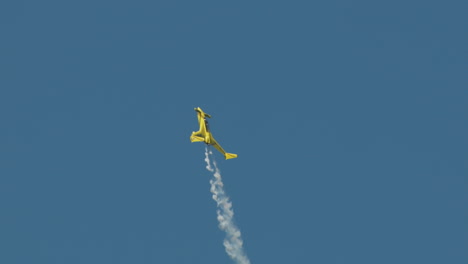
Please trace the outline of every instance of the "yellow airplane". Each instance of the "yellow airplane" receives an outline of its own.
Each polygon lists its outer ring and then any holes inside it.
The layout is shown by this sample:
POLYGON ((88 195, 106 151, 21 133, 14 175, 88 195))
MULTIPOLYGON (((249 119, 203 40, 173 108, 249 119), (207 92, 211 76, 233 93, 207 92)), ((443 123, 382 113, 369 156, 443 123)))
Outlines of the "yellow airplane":
POLYGON ((226 160, 229 159, 235 158, 238 156, 235 154, 227 153, 217 142, 212 135, 211 131, 210 133, 208 122, 206 118, 211 118, 211 115, 205 113, 201 110, 202 109, 198 107, 194 109, 197 113, 198 120, 200 127, 199 131, 193 132, 192 133, 190 138, 191 142, 204 142, 209 145, 212 145, 224 155, 226 160))

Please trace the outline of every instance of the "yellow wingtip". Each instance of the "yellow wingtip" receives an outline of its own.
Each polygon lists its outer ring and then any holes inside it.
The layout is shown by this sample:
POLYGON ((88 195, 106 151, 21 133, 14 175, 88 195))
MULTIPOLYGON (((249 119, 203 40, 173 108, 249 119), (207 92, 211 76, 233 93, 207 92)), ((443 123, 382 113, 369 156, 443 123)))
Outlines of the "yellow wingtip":
POLYGON ((238 155, 237 154, 227 153, 226 152, 225 157, 226 161, 228 159, 237 158, 238 155))

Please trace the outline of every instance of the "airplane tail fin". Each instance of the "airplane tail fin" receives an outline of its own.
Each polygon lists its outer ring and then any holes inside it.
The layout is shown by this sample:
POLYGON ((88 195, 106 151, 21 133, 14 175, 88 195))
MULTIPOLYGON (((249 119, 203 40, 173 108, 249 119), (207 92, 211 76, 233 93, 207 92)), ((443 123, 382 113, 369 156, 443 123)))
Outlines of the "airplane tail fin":
POLYGON ((226 152, 225 157, 226 161, 228 159, 237 158, 237 154, 227 153, 226 152))

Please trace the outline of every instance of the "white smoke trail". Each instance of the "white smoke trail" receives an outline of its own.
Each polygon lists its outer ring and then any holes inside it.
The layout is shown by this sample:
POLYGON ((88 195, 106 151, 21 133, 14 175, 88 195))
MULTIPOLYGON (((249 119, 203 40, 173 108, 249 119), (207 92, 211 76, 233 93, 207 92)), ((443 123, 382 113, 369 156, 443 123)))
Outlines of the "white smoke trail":
POLYGON ((210 155, 213 153, 206 146, 205 156, 205 160, 207 164, 206 169, 213 173, 213 179, 210 180, 212 196, 213 200, 217 203, 218 210, 217 211, 217 217, 219 224, 219 228, 227 233, 223 244, 228 255, 238 264, 250 264, 250 261, 244 252, 243 247, 243 243, 240 231, 234 223, 233 219, 234 213, 232 208, 232 204, 224 190, 221 175, 215 160, 213 160, 213 167, 211 164, 210 155))

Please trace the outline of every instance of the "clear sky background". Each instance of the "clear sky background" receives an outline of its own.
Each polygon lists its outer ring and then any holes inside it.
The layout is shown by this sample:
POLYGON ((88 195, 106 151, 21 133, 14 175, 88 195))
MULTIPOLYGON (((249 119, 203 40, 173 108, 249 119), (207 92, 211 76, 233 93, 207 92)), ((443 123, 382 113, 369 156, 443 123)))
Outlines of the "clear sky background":
POLYGON ((224 234, 217 228, 216 209, 209 190, 210 173, 204 169, 204 144, 189 142, 190 133, 198 128, 194 108, 198 106, 213 116, 210 125, 215 137, 227 151, 239 154, 239 159, 225 161, 216 153, 227 191, 233 200, 236 221, 242 232, 246 252, 252 263, 391 264, 460 264, 468 262, 467 156, 468 46, 467 1, 341 1, 102 1, 36 1, 2 0, 0 10, 0 263, 11 264, 112 264, 231 263, 222 246, 224 234))

